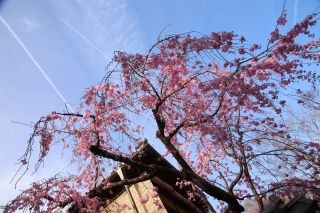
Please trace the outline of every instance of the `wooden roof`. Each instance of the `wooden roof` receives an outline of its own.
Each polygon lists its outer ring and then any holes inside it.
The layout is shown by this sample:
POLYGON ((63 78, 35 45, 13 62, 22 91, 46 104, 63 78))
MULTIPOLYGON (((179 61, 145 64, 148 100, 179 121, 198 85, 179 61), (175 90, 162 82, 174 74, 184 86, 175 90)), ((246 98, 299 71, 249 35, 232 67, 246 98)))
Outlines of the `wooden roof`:
MULTIPOLYGON (((155 164, 168 167, 174 168, 175 167, 171 164, 164 158, 146 141, 137 147, 131 158, 136 161, 142 162, 146 164, 155 164)), ((156 177, 160 179, 169 185, 178 193, 187 199, 189 198, 185 189, 180 189, 176 184, 178 178, 171 173, 157 172, 156 177)), ((146 172, 133 166, 125 165, 121 165, 123 173, 127 179, 133 178, 141 175, 146 172)), ((124 191, 124 187, 113 187, 105 197, 109 200, 113 200, 124 191)), ((116 171, 113 171, 107 178, 108 182, 112 182, 110 183, 121 181, 120 177, 116 171)), ((199 199, 195 199, 192 203, 202 211, 206 212, 206 208, 203 202, 199 199)))

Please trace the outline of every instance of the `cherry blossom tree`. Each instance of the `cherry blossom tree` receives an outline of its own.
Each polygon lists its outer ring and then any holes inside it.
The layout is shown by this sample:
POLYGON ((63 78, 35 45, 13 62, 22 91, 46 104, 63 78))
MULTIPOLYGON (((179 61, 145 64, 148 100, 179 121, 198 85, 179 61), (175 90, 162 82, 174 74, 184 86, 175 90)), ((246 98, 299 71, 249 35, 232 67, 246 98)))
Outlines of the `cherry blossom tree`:
POLYGON ((231 32, 214 32, 208 36, 196 32, 162 37, 144 54, 130 54, 122 52, 116 52, 105 77, 100 84, 87 89, 76 112, 52 112, 35 123, 24 155, 20 158, 21 172, 25 173, 31 165, 30 159, 33 148, 36 144, 40 145, 39 159, 35 164, 36 171, 42 164, 51 148, 58 143, 64 145, 64 152, 72 152, 73 156, 72 163, 78 165, 78 173, 70 175, 59 175, 33 184, 16 198, 3 207, 6 212, 13 212, 19 209, 31 209, 36 212, 69 210, 75 212, 94 212, 102 210, 109 202, 104 196, 106 192, 116 186, 128 185, 150 179, 158 173, 172 173, 177 177, 182 185, 192 184, 194 191, 189 196, 207 196, 219 201, 219 211, 240 212, 244 210, 242 204, 248 199, 254 199, 261 211, 264 207, 263 199, 270 193, 276 193, 287 197, 301 192, 315 199, 320 199, 320 146, 319 141, 306 140, 292 136, 283 117, 286 104, 300 105, 303 100, 295 101, 287 93, 301 95, 306 85, 320 81, 318 73, 320 58, 319 50, 320 44, 319 35, 312 34, 312 27, 317 25, 318 13, 312 14, 286 32, 286 13, 283 11, 265 46, 249 43, 246 38, 231 32), (151 117, 156 127, 153 145, 163 144, 167 151, 162 156, 171 155, 178 165, 173 169, 156 164, 147 164, 130 159, 131 149, 145 139, 144 126, 149 124, 142 122, 144 117, 151 117), (145 170, 146 174, 142 176, 117 182, 108 182, 106 177, 114 162, 119 162, 145 170))

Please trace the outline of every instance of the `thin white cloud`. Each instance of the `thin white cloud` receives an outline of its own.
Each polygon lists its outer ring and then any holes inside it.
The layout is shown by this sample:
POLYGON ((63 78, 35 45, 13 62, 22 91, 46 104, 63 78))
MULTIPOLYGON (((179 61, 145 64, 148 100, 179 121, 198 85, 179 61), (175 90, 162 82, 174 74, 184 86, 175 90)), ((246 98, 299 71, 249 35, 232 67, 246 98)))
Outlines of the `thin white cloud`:
POLYGON ((142 33, 139 29, 139 23, 134 13, 130 8, 126 0, 94 0, 90 1, 74 0, 73 3, 74 8, 77 8, 77 13, 81 15, 76 18, 72 17, 62 16, 65 22, 67 22, 72 29, 77 35, 94 49, 94 51, 88 51, 88 49, 84 50, 87 58, 88 57, 94 64, 96 60, 96 51, 103 53, 104 60, 110 60, 112 57, 115 50, 118 50, 132 52, 138 52, 142 50, 144 45, 142 33), (81 32, 81 37, 79 33, 79 32, 81 32))
POLYGON ((99 48, 94 44, 79 31, 68 22, 65 20, 61 18, 59 19, 70 29, 75 33, 83 40, 89 45, 96 50, 105 58, 107 58, 107 55, 99 48))
POLYGON ((22 20, 23 24, 23 27, 22 27, 24 31, 30 32, 36 30, 40 28, 40 25, 36 22, 27 18, 23 18, 22 20))
POLYGON ((59 97, 66 105, 69 111, 74 112, 73 108, 70 106, 65 98, 52 81, 47 74, 40 65, 30 52, 22 41, 18 36, 13 30, 11 27, 1 15, 0 18, 0 22, 5 26, 8 31, 14 38, 25 52, 30 59, 43 76, 47 82, 48 82, 51 87, 59 97))
POLYGON ((299 0, 295 0, 294 7, 294 17, 293 24, 295 25, 297 23, 298 13, 298 8, 299 0))

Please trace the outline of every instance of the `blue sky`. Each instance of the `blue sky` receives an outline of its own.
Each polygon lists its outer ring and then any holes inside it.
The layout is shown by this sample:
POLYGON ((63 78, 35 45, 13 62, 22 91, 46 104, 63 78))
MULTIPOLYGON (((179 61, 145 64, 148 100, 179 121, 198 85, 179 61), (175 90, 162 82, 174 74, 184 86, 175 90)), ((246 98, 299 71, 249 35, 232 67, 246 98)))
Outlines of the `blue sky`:
MULTIPOLYGON (((2 2, 0 10, 0 15, 11 27, 18 36, 57 89, 69 103, 71 107, 75 107, 86 88, 100 81, 104 73, 104 70, 114 51, 119 50, 131 52, 144 52, 154 42, 161 31, 165 28, 163 34, 183 33, 194 30, 208 34, 213 31, 234 31, 238 34, 244 35, 252 42, 265 43, 270 32, 275 27, 275 22, 281 11, 283 1, 277 0, 206 0, 193 1, 189 0, 135 0, 94 0, 90 1, 78 0, 11 0, 2 2)), ((41 72, 4 25, 0 22, 0 44, 1 48, 0 57, 0 144, 0 205, 11 199, 31 182, 52 175, 64 168, 67 163, 65 157, 57 157, 58 150, 54 150, 45 163, 45 167, 33 176, 26 175, 15 190, 9 182, 17 168, 14 164, 23 152, 31 130, 27 127, 13 123, 15 121, 29 124, 52 110, 62 111, 65 106, 62 100, 41 72)), ((287 0, 286 7, 288 13, 289 25, 304 18, 308 14, 312 12, 320 3, 315 0, 287 0)))

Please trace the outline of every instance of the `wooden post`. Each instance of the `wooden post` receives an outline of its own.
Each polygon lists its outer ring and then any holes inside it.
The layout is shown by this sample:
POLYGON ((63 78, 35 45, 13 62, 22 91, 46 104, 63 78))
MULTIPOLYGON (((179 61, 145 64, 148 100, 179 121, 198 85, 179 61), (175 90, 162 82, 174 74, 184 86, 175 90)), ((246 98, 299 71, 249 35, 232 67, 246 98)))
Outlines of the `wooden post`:
MULTIPOLYGON (((139 213, 138 209, 135 203, 129 188, 128 185, 125 185, 125 189, 129 197, 130 201, 135 213, 139 213)), ((117 172, 121 180, 124 180, 125 178, 122 168, 122 166, 120 166, 117 170, 117 172)))

